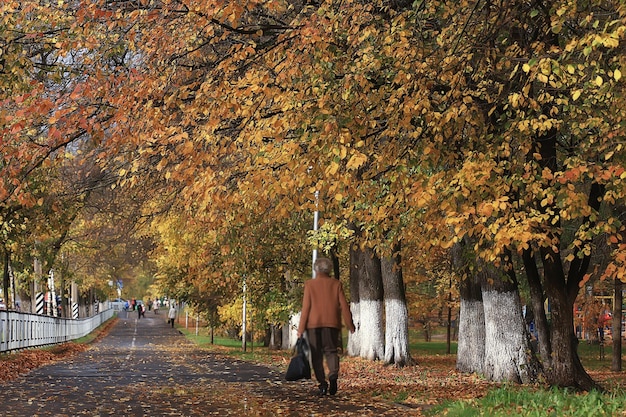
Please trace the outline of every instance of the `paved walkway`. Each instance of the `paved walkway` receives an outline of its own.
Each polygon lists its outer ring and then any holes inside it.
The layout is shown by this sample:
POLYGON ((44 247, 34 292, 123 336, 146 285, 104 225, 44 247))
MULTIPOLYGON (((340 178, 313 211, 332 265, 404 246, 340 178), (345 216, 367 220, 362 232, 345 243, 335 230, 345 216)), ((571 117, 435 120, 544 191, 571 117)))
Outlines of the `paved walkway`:
POLYGON ((407 411, 388 404, 357 404, 341 392, 335 397, 316 398, 314 381, 285 382, 282 374, 269 368, 235 360, 202 350, 186 340, 178 331, 167 325, 164 312, 158 315, 146 311, 146 317, 138 320, 135 314, 122 312, 108 335, 89 349, 63 362, 39 368, 16 380, 0 384, 0 415, 7 417, 66 416, 205 416, 213 415, 260 416, 284 415, 291 416, 352 415, 356 416, 407 415, 407 411))

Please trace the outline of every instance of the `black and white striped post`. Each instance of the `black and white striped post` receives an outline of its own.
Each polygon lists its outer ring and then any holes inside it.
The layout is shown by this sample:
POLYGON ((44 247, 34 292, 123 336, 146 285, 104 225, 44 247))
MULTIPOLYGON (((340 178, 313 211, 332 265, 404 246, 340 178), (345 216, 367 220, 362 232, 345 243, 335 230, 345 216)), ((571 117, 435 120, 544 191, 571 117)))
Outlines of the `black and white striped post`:
POLYGON ((34 278, 32 282, 31 291, 31 312, 38 314, 44 314, 44 295, 40 288, 40 284, 42 279, 42 267, 41 263, 38 258, 34 258, 34 278))
POLYGON ((79 315, 78 293, 78 291, 77 284, 73 281, 72 281, 70 286, 71 290, 71 298, 72 318, 74 319, 78 319, 79 315))
POLYGON ((41 291, 36 294, 35 301, 35 313, 38 314, 43 314, 44 312, 44 295, 41 291))

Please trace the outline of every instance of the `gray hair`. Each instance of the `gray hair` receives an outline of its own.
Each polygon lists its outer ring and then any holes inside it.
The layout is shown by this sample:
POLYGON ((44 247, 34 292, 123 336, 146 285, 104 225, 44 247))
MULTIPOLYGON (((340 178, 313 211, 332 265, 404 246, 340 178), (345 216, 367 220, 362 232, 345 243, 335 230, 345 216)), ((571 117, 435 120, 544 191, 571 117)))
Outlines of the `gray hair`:
POLYGON ((322 258, 317 258, 314 264, 314 268, 315 272, 317 272, 329 275, 333 269, 333 264, 331 260, 329 258, 321 257, 322 258))

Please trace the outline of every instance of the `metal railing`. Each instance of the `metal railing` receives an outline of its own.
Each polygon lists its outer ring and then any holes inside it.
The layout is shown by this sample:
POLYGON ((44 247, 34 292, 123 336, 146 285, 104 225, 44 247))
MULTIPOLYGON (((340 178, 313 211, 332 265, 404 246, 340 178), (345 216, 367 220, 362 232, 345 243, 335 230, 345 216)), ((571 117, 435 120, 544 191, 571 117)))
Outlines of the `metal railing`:
POLYGON ((4 352, 27 348, 56 344, 74 340, 86 336, 114 315, 114 310, 109 308, 91 317, 82 319, 72 319, 9 311, 0 311, 0 352, 4 352))

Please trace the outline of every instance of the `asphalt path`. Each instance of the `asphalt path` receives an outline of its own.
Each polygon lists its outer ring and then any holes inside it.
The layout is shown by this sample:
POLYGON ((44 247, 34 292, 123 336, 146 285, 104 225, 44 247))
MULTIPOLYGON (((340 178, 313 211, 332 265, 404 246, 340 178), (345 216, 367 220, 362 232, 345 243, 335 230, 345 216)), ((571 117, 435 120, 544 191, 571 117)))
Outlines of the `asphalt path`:
POLYGON ((384 403, 364 404, 353 401, 340 393, 334 397, 316 398, 314 381, 286 382, 278 369, 236 360, 199 348, 166 323, 165 313, 146 312, 145 318, 138 319, 135 312, 121 312, 109 333, 89 349, 66 360, 39 368, 15 380, 0 384, 0 416, 12 417, 63 416, 218 416, 337 415, 373 416, 407 414, 406 411, 384 403))

